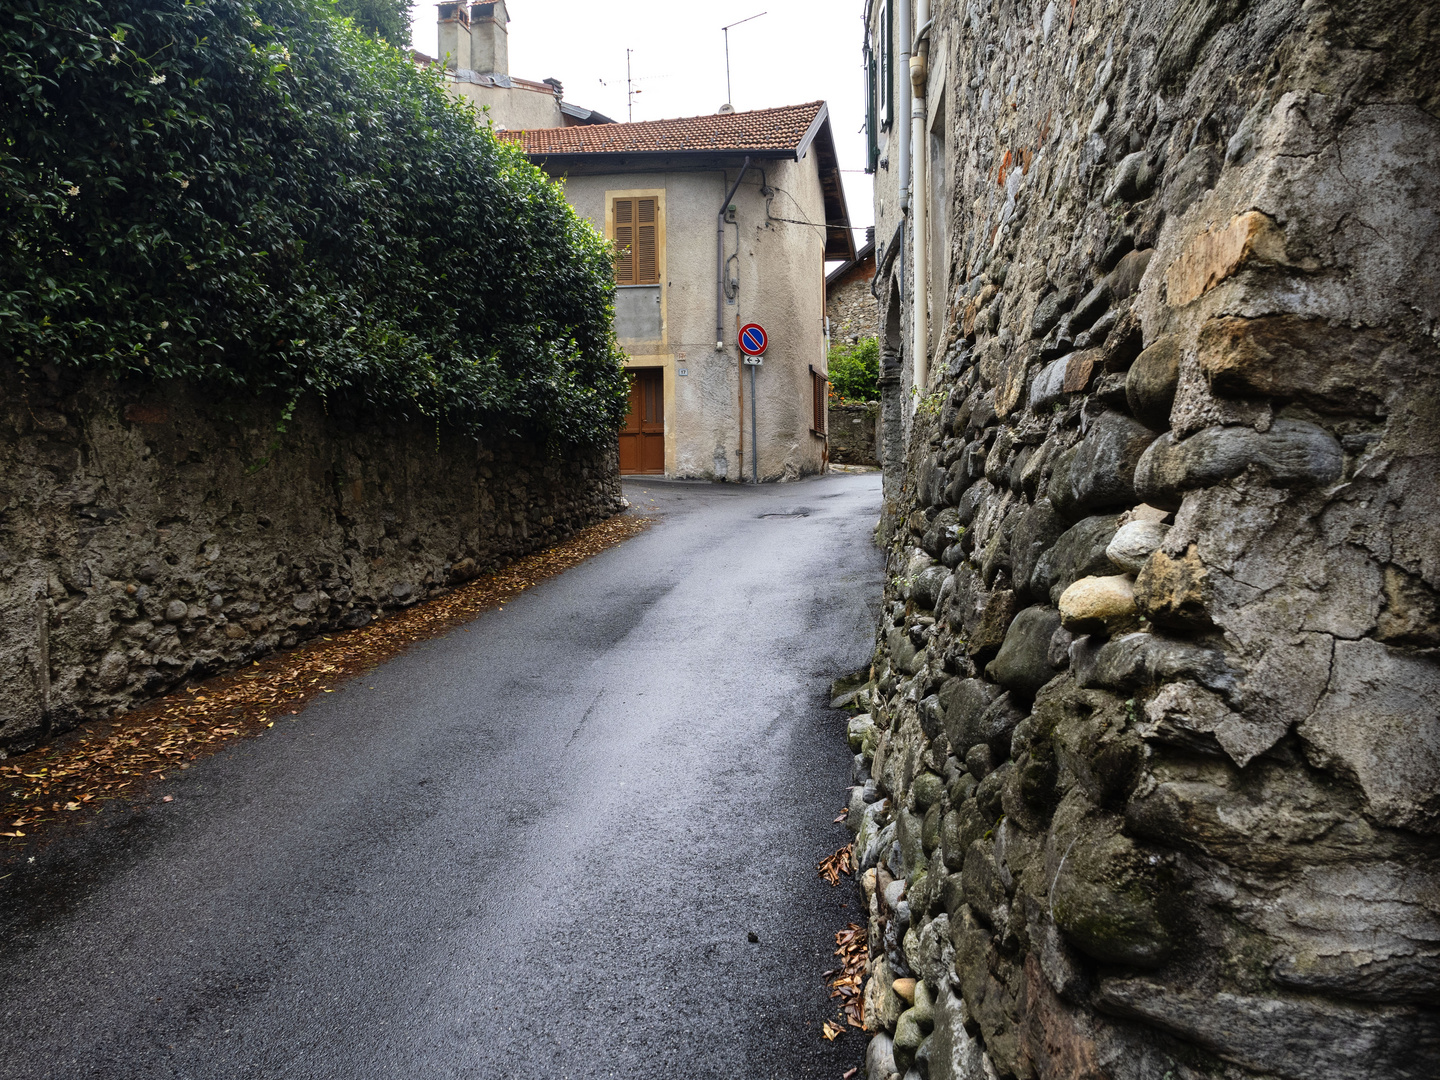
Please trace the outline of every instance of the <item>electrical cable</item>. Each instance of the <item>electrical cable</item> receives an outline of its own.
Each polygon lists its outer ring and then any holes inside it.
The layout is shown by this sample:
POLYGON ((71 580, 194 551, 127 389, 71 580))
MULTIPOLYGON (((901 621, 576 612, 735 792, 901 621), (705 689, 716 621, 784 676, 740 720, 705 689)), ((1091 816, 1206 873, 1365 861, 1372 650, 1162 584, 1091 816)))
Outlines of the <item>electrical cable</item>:
POLYGON ((733 301, 737 298, 739 285, 738 274, 732 278, 730 271, 731 263, 738 264, 741 242, 738 215, 734 220, 727 222, 735 227, 735 253, 729 256, 726 261, 723 276, 723 282, 727 299, 733 301))
POLYGON ((806 220, 801 220, 777 217, 771 212, 771 206, 777 194, 785 194, 797 207, 801 206, 791 193, 782 188, 770 189, 762 187, 762 194, 769 190, 766 201, 767 220, 784 223, 803 225, 823 230, 829 230, 827 225, 806 220))

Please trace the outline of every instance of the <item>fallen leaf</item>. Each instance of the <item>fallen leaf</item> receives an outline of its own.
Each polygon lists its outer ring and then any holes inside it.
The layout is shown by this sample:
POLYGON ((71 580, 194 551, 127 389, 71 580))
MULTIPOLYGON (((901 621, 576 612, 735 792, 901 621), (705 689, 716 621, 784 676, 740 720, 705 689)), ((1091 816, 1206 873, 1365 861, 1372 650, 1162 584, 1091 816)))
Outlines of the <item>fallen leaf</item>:
POLYGON ((850 874, 853 841, 820 861, 817 876, 824 878, 832 887, 839 885, 841 873, 850 874))

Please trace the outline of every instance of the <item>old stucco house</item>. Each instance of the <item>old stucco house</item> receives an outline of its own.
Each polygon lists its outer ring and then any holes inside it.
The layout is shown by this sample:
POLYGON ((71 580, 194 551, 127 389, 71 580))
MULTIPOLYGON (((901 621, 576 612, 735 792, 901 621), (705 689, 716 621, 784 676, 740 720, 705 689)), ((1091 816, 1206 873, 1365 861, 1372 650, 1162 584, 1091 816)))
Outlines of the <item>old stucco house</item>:
POLYGON ((825 261, 856 258, 826 104, 814 102, 797 106, 657 121, 514 132, 532 160, 564 184, 571 204, 618 246, 616 330, 635 375, 631 414, 621 434, 621 472, 738 481, 791 479, 823 470, 826 460, 825 261), (770 343, 760 365, 746 364, 737 342, 741 327, 754 322, 766 328, 770 343))
POLYGON ((538 82, 509 75, 508 31, 509 15, 505 1, 468 3, 458 0, 438 5, 438 60, 417 52, 411 54, 418 65, 443 64, 447 90, 483 110, 497 129, 543 128, 612 123, 609 117, 564 101, 562 82, 551 77, 538 82))

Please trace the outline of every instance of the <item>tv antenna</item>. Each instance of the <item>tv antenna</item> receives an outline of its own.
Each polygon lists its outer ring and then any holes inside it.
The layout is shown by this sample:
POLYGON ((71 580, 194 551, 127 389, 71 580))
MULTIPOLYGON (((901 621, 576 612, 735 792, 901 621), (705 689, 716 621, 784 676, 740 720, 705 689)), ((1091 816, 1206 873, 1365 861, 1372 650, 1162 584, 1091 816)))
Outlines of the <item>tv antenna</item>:
POLYGON ((728 41, 728 30, 734 27, 766 15, 768 12, 761 13, 722 27, 725 39, 726 74, 727 82, 727 104, 733 105, 733 97, 731 89, 730 60, 728 41))
POLYGON ((633 96, 644 91, 633 88, 633 81, 631 73, 631 57, 634 50, 627 48, 627 98, 628 120, 633 123, 633 96))

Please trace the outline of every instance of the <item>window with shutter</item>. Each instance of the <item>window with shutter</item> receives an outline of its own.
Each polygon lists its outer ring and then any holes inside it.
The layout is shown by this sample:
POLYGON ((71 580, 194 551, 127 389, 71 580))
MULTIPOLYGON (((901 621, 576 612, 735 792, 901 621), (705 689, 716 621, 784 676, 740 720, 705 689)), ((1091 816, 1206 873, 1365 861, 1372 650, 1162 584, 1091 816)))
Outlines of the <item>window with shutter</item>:
POLYGON ((614 240, 616 247, 616 284, 625 285, 635 284, 634 205, 635 199, 617 199, 614 203, 614 240))
POLYGON ((812 433, 823 437, 828 435, 828 376, 811 366, 810 370, 812 386, 812 433))
POLYGON ((655 284, 659 282, 657 239, 656 199, 652 198, 636 199, 636 284, 655 284))
POLYGON ((659 283, 658 237, 658 199, 650 198, 616 198, 613 205, 614 237, 616 248, 616 282, 620 285, 643 285, 659 283))

